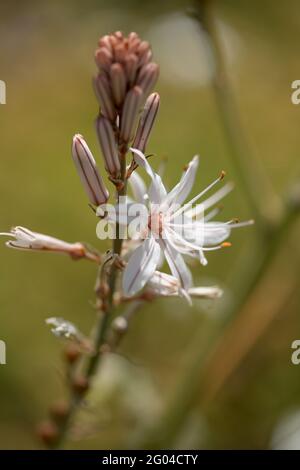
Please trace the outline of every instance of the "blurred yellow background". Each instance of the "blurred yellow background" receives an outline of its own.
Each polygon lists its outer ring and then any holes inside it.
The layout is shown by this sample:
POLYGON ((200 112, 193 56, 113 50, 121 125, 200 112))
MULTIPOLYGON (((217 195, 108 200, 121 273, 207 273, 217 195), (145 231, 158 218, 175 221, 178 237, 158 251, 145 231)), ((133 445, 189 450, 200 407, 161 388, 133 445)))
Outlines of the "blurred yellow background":
MULTIPOLYGON (((187 1, 74 1, 64 0, 48 2, 5 2, 0 20, 0 78, 7 84, 7 104, 0 106, 1 169, 0 176, 0 231, 19 225, 69 241, 86 241, 104 251, 109 247, 95 238, 96 219, 89 207, 71 159, 71 138, 77 132, 84 135, 103 171, 103 167, 93 124, 98 109, 91 85, 91 78, 96 69, 93 56, 98 37, 115 30, 134 31, 152 44, 155 59, 162 67, 157 89, 162 97, 159 115, 148 149, 158 156, 152 159, 155 168, 159 167, 159 157, 168 158, 165 182, 170 188, 176 183, 185 164, 198 152, 201 158, 196 187, 203 188, 225 168, 228 180, 235 181, 235 190, 224 201, 223 221, 235 216, 245 220, 253 216, 241 183, 230 156, 211 83, 212 74, 205 36, 186 13, 191 3, 187 1)), ((186 417, 167 446, 193 448, 263 448, 271 446, 281 419, 296 413, 300 406, 300 368, 291 363, 291 343, 300 337, 299 297, 296 290, 288 299, 282 297, 299 276, 299 222, 285 239, 242 314, 246 319, 227 342, 232 353, 220 357, 206 384, 211 387, 225 368, 237 359, 237 363, 212 400, 205 407, 199 397, 186 410, 186 417), (235 357, 235 343, 247 341, 247 335, 270 315, 272 319, 242 358, 235 357)), ((92 423, 87 411, 67 448, 129 448, 142 428, 161 412, 179 386, 199 344, 207 338, 211 326, 236 294, 237 284, 249 262, 253 262, 257 230, 255 226, 233 232, 231 249, 210 254, 208 267, 198 267, 193 271, 197 285, 220 284, 225 290, 224 298, 217 301, 195 301, 192 310, 181 300, 162 300, 148 305, 136 315, 118 354, 108 359, 93 393, 98 409, 92 423)), ((73 262, 62 256, 7 250, 1 242, 0 337, 7 344, 7 365, 0 365, 0 448, 40 448, 34 434, 35 424, 44 417, 51 402, 63 394, 61 344, 50 332, 44 320, 50 316, 61 316, 77 324, 87 334, 94 320, 93 290, 96 268, 85 261, 73 262)), ((288 2, 219 0, 215 7, 230 78, 255 166, 262 166, 275 194, 280 197, 299 177, 300 107, 291 103, 291 82, 300 78, 299 49, 300 3, 294 0, 288 2)), ((268 208, 270 191, 256 182, 252 191, 261 193, 262 203, 268 208)))

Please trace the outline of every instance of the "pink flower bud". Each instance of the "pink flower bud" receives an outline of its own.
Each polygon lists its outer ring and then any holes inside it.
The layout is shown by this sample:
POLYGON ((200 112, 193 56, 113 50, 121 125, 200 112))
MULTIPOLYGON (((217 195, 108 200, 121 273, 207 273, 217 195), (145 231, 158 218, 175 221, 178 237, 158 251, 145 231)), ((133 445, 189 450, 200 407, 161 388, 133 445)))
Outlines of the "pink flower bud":
POLYGON ((109 84, 107 77, 102 73, 93 79, 93 83, 95 92, 100 104, 102 114, 109 118, 113 122, 116 117, 116 113, 109 84))
POLYGON ((151 132, 152 127, 154 122, 159 108, 160 98, 158 93, 152 93, 148 98, 145 104, 143 111, 141 115, 136 134, 132 147, 140 150, 144 153, 145 148, 151 132))
POLYGON ((126 79, 123 67, 118 63, 114 63, 110 68, 110 74, 112 90, 114 100, 117 106, 120 106, 124 99, 126 91, 126 79))
POLYGON ((120 163, 118 154, 118 150, 115 135, 112 126, 109 120, 103 116, 100 115, 96 121, 96 129, 99 141, 102 151, 105 162, 106 169, 112 176, 117 177, 120 172, 120 163))
POLYGON ((72 148, 72 153, 73 159, 82 183, 91 203, 97 206, 104 203, 108 200, 109 194, 103 182, 99 173, 93 156, 88 146, 82 136, 78 134, 76 134, 73 139, 72 148))
POLYGON ((128 92, 125 99, 121 121, 121 128, 120 135, 121 139, 125 142, 129 142, 132 137, 134 125, 137 117, 142 100, 143 96, 143 90, 138 86, 136 86, 128 92))
POLYGON ((95 59, 96 63, 100 69, 102 68, 105 70, 109 70, 109 68, 112 62, 112 55, 109 49, 105 47, 101 47, 95 51, 95 59))
POLYGON ((158 78, 159 72, 159 67, 157 64, 153 63, 148 63, 150 64, 145 65, 141 68, 137 82, 138 86, 140 86, 142 89, 146 97, 153 88, 158 78))
POLYGON ((125 62, 125 69, 127 77, 127 79, 130 85, 131 85, 135 82, 137 71, 138 64, 138 60, 135 54, 130 54, 126 57, 125 62))

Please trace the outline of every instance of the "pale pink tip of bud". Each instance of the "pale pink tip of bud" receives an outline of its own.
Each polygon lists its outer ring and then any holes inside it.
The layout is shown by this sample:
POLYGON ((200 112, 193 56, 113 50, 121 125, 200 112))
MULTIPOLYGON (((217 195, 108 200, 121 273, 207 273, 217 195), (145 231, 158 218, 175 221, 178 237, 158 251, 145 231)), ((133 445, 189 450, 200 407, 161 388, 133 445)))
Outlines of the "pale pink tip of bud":
POLYGON ((142 41, 138 47, 137 49, 137 53, 139 57, 139 66, 141 66, 147 63, 151 60, 152 56, 152 54, 149 43, 146 41, 142 41))
POLYGON ((124 99, 126 91, 126 79, 125 75, 124 70, 121 64, 117 63, 114 63, 111 67, 110 69, 110 73, 111 83, 113 95, 114 100, 117 106, 120 106, 124 99))
POLYGON ((159 66, 155 63, 150 63, 146 65, 145 65, 141 68, 137 82, 138 86, 140 86, 142 89, 146 97, 153 88, 158 78, 159 74, 159 66))
POLYGON ((106 169, 112 176, 117 177, 120 172, 120 163, 118 154, 118 150, 115 135, 112 126, 109 120, 103 116, 100 115, 96 120, 96 129, 99 141, 105 162, 106 169))
POLYGON ((73 137, 72 150, 72 156, 78 173, 86 193, 91 203, 97 206, 104 203, 108 200, 109 194, 98 171, 94 158, 87 144, 81 135, 77 134, 73 137))
POLYGON ((117 39, 122 40, 123 38, 123 33, 120 31, 116 31, 114 34, 114 35, 117 39))
POLYGON ((96 63, 100 69, 102 68, 107 71, 109 68, 112 62, 113 57, 109 49, 105 47, 101 47, 95 51, 95 59, 96 63))
POLYGON ((132 147, 136 148, 144 152, 146 146, 154 123, 159 107, 160 102, 160 98, 158 93, 152 93, 147 99, 142 113, 139 122, 136 134, 132 147))
POLYGON ((139 37, 137 33, 135 32, 131 32, 130 34, 129 32, 128 39, 129 41, 133 41, 134 40, 139 39, 139 37))
POLYGON ((109 84, 107 77, 102 73, 95 77, 94 76, 93 82, 95 93, 97 97, 100 104, 102 114, 104 115, 112 121, 114 121, 116 117, 116 110, 114 106, 109 84))
POLYGON ((136 86, 130 90, 127 94, 125 99, 121 121, 121 125, 120 136, 123 141, 127 143, 131 140, 135 123, 143 97, 143 91, 140 86, 136 86))
POLYGON ((104 35, 106 36, 101 37, 98 42, 99 47, 103 47, 107 48, 111 53, 112 49, 112 46, 110 40, 110 36, 108 35, 104 35))

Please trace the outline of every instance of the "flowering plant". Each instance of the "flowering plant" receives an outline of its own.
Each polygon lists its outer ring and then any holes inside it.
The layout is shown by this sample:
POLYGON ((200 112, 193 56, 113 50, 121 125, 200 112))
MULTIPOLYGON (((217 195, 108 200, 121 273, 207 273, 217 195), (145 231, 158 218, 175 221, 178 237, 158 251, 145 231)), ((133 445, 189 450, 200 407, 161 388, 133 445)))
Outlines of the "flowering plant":
POLYGON ((224 179, 224 172, 207 187, 185 203, 193 186, 200 159, 196 155, 187 166, 180 180, 171 191, 167 191, 160 175, 154 171, 145 152, 158 111, 160 102, 159 94, 151 92, 157 80, 159 71, 158 65, 152 61, 152 53, 148 43, 140 39, 136 33, 130 33, 127 38, 119 31, 101 38, 95 56, 98 72, 93 81, 95 93, 100 105, 99 114, 95 122, 96 130, 109 181, 115 187, 115 199, 112 205, 108 204, 110 195, 86 141, 79 133, 74 136, 72 144, 72 156, 81 181, 91 206, 99 220, 97 227, 97 237, 109 234, 112 239, 112 249, 104 254, 82 243, 70 243, 20 227, 15 227, 8 233, 1 233, 12 238, 6 243, 9 248, 38 251, 46 251, 68 254, 73 260, 86 259, 99 265, 95 289, 97 316, 94 334, 88 337, 81 333, 74 324, 62 318, 53 317, 46 320, 54 334, 69 342, 66 354, 68 365, 68 381, 71 393, 69 401, 54 408, 52 419, 43 423, 39 430, 40 435, 48 446, 53 447, 60 445, 68 430, 74 415, 90 387, 103 355, 116 348, 128 326, 129 312, 116 316, 116 306, 131 303, 130 315, 145 302, 154 300, 159 297, 182 296, 191 304, 193 297, 204 298, 216 298, 222 296, 222 290, 216 286, 194 286, 187 260, 198 260, 203 266, 207 264, 206 253, 231 245, 227 241, 232 229, 252 223, 252 221, 240 223, 235 220, 223 222, 213 220, 220 210, 215 205, 232 190, 232 184, 227 184, 204 200, 205 195, 224 179), (139 167, 150 179, 149 188, 137 171, 139 167), (163 271, 164 259, 167 263, 170 272, 163 271), (127 185, 132 195, 127 197, 127 185))

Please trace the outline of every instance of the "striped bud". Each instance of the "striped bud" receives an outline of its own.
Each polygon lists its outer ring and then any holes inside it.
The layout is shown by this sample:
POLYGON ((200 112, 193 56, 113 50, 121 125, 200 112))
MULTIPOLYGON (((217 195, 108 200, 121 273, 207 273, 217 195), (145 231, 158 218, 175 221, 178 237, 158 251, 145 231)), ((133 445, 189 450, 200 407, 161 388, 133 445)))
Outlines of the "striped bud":
POLYGON ((143 96, 143 90, 138 86, 133 87, 127 94, 125 100, 123 108, 123 112, 121 122, 121 126, 120 135, 121 139, 125 142, 129 142, 132 137, 134 125, 137 117, 142 100, 143 96))
POLYGON ((120 173, 120 161, 119 161, 117 145, 114 132, 111 124, 109 120, 103 116, 100 115, 96 121, 96 129, 99 141, 105 162, 105 166, 109 174, 115 177, 120 173))
POLYGON ((160 98, 158 93, 153 93, 147 99, 142 113, 139 122, 136 134, 132 147, 136 148, 144 152, 146 146, 157 114, 159 107, 160 102, 160 98))
POLYGON ((95 55, 95 59, 96 63, 100 69, 103 68, 104 70, 108 70, 112 62, 112 55, 108 48, 104 47, 100 47, 100 48, 96 50, 95 55))
POLYGON ((126 57, 125 62, 125 67, 127 78, 131 86, 135 81, 137 72, 138 64, 138 60, 135 54, 130 54, 126 57))
POLYGON ((124 45, 125 44, 121 44, 123 43, 119 44, 115 47, 114 52, 115 60, 118 62, 122 62, 124 61, 127 54, 127 51, 124 45))
POLYGON ((100 104, 102 114, 104 115, 112 121, 114 121, 116 117, 116 112, 113 101, 107 77, 102 73, 93 79, 93 83, 95 92, 100 104))
POLYGON ((146 97, 153 88, 158 78, 159 72, 159 67, 157 64, 153 63, 148 63, 150 64, 144 65, 141 69, 137 82, 138 86, 140 86, 142 89, 146 97))
POLYGON ((88 146, 82 136, 78 134, 76 134, 73 139, 72 148, 72 156, 78 173, 87 195, 91 203, 97 206, 104 203, 108 200, 109 194, 103 182, 99 173, 93 156, 88 146))
POLYGON ((111 84, 113 96, 115 102, 117 106, 120 106, 124 99, 126 91, 126 79, 123 67, 118 63, 116 63, 111 66, 110 71, 111 84))
POLYGON ((144 60, 144 58, 148 53, 151 49, 150 48, 150 44, 146 41, 141 41, 137 49, 137 53, 139 57, 139 66, 144 60))

